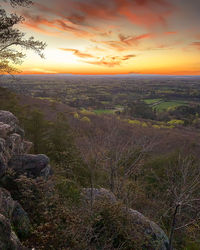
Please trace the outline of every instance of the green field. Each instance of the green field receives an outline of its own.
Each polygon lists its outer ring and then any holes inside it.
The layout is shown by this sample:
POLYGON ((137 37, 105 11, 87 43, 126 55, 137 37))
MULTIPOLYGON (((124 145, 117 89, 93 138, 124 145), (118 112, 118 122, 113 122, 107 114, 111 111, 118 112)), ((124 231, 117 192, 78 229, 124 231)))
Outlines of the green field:
POLYGON ((145 103, 150 105, 158 102, 162 101, 162 99, 145 99, 144 101, 145 103))
MULTIPOLYGON (((187 105, 188 103, 184 101, 175 100, 171 101, 162 101, 164 100, 157 98, 159 99, 145 99, 144 102, 149 105, 158 112, 163 112, 165 110, 172 109, 182 105, 187 105)), ((107 114, 113 114, 118 110, 122 111, 124 106, 118 105, 117 104, 116 109, 101 109, 93 110, 94 113, 98 115, 107 114)))
POLYGON ((165 110, 168 110, 169 108, 172 109, 182 105, 187 105, 187 102, 181 101, 164 101, 159 104, 154 106, 154 109, 155 107, 156 111, 161 112, 165 110))

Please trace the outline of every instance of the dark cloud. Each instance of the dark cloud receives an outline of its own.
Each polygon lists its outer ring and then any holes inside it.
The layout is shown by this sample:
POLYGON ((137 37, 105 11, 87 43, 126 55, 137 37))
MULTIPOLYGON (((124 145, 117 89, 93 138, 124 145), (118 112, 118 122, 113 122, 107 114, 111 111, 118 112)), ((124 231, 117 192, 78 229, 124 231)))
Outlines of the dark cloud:
POLYGON ((195 48, 200 50, 200 41, 194 41, 196 42, 192 42, 190 45, 195 48))
POLYGON ((148 27, 151 26, 166 25, 169 16, 171 12, 175 9, 172 3, 166 0, 106 0, 76 0, 78 1, 71 0, 65 1, 61 0, 57 0, 55 4, 51 1, 52 5, 50 8, 46 1, 43 1, 43 3, 36 3, 35 7, 40 11, 45 13, 60 16, 58 17, 67 19, 76 24, 92 26, 91 21, 104 20, 115 20, 121 18, 123 18, 134 24, 148 27))
MULTIPOLYGON (((75 25, 74 25, 69 21, 64 19, 52 18, 44 18, 38 15, 33 15, 27 11, 23 12, 23 15, 26 19, 24 23, 27 27, 34 29, 40 32, 44 32, 51 35, 53 31, 49 31, 48 28, 52 28, 53 30, 69 32, 78 37, 84 37, 88 39, 92 37, 93 37, 93 33, 91 33, 82 29, 75 25)), ((58 36, 61 34, 57 33, 58 36)))
POLYGON ((132 58, 136 57, 136 55, 127 55, 123 57, 122 56, 122 60, 128 60, 132 58))

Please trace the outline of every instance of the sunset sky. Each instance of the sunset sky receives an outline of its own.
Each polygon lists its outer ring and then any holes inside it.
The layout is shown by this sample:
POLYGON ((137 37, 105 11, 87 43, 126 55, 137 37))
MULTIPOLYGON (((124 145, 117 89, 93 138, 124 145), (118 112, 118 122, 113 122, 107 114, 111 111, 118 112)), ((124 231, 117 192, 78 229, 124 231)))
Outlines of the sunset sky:
POLYGON ((18 8, 11 10, 26 17, 24 23, 20 25, 20 29, 27 34, 27 37, 32 35, 39 40, 45 41, 48 45, 44 53, 46 58, 43 59, 31 52, 27 51, 27 56, 24 62, 20 67, 24 73, 62 73, 85 74, 128 74, 132 73, 149 74, 169 74, 200 75, 200 0, 35 0, 34 5, 28 8, 18 8))

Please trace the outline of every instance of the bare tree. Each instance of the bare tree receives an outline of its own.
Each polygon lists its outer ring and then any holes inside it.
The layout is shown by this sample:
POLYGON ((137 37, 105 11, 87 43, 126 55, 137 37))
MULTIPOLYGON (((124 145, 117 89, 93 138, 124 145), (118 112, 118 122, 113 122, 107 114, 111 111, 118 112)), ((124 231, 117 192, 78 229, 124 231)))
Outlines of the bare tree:
POLYGON ((80 151, 82 158, 87 166, 87 167, 89 171, 90 179, 90 183, 91 193, 90 202, 91 210, 93 207, 93 191, 95 184, 95 172, 98 166, 101 165, 102 159, 101 148, 103 137, 102 133, 97 133, 95 134, 90 134, 86 136, 86 135, 81 138, 79 138, 78 142, 80 151))
POLYGON ((104 168, 109 174, 109 180, 110 190, 113 192, 120 191, 120 186, 124 184, 125 181, 137 172, 141 165, 143 161, 146 154, 150 152, 157 142, 157 138, 154 136, 148 136, 144 135, 136 136, 135 131, 132 127, 126 126, 119 121, 114 118, 107 121, 108 122, 107 131, 105 137, 103 146, 102 157, 104 160, 104 168))
POLYGON ((166 192, 163 198, 169 205, 169 206, 163 217, 171 217, 171 223, 169 237, 170 244, 169 249, 172 250, 173 246, 174 235, 176 231, 184 229, 196 223, 200 220, 200 166, 193 160, 192 156, 182 157, 180 154, 175 164, 171 164, 167 169, 166 167, 165 182, 163 179, 159 181, 162 181, 166 183, 162 184, 166 186, 166 192))
POLYGON ((91 187, 93 187, 94 179, 94 172, 97 168, 102 170, 107 173, 108 181, 108 185, 111 191, 116 194, 121 196, 122 194, 123 187, 126 183, 127 179, 136 174, 142 163, 146 154, 151 151, 156 141, 154 137, 144 136, 139 137, 135 135, 133 127, 127 126, 120 121, 119 121, 114 117, 105 117, 98 121, 98 125, 96 126, 94 121, 91 123, 90 128, 87 128, 88 133, 82 138, 82 142, 79 138, 78 146, 82 152, 82 156, 89 168, 93 177, 91 180, 91 187))

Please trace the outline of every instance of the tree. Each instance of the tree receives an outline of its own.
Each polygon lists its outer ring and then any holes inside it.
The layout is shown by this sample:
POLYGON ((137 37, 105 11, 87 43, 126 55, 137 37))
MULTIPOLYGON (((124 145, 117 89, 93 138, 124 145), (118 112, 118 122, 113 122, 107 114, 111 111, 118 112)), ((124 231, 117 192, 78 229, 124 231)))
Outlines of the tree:
MULTIPOLYGON (((32 4, 32 1, 30 0, 10 0, 10 4, 13 6, 19 5, 22 6, 26 6, 32 4)), ((3 0, 5 2, 8 0, 3 0)))
POLYGON ((63 165, 66 169, 70 165, 74 165, 74 162, 77 156, 78 159, 77 151, 76 147, 75 147, 73 139, 73 135, 67 119, 64 113, 59 113, 57 114, 57 118, 51 125, 51 126, 48 137, 47 153, 53 161, 54 160, 59 166, 63 165))
POLYGON ((91 206, 93 196, 92 191, 95 186, 104 185, 110 189, 115 194, 123 199, 128 204, 127 200, 124 193, 122 194, 124 187, 129 180, 135 178, 140 171, 141 166, 146 155, 150 152, 157 142, 157 137, 151 137, 143 135, 141 138, 138 138, 137 133, 132 127, 124 124, 113 116, 106 117, 95 120, 94 118, 85 131, 85 135, 80 138, 78 142, 82 157, 90 172, 91 176, 90 182, 91 186, 91 206), (99 178, 102 174, 103 179, 99 178))
POLYGON ((137 101, 129 103, 126 108, 125 107, 124 113, 133 117, 148 119, 150 119, 154 120, 156 117, 156 115, 153 109, 147 104, 143 101, 138 101, 137 99, 137 101))
POLYGON ((48 121, 46 121, 43 113, 36 109, 32 109, 34 110, 28 110, 26 114, 26 116, 23 121, 24 126, 26 133, 27 138, 32 142, 33 142, 33 152, 36 154, 41 153, 45 153, 45 150, 47 142, 50 125, 48 121))
MULTIPOLYGON (((25 37, 25 33, 21 32, 19 29, 15 28, 16 25, 24 21, 24 17, 20 16, 16 14, 8 14, 5 9, 4 10, 0 4, 0 74, 16 72, 17 70, 13 65, 17 64, 21 64, 25 55, 25 53, 19 51, 19 46, 22 50, 26 50, 30 49, 36 52, 40 57, 44 58, 42 52, 47 45, 43 42, 35 40, 33 36, 27 39, 25 37)), ((17 5, 22 6, 30 6, 33 2, 29 0, 9 0, 12 7, 16 7, 17 5)), ((4 0, 5 2, 8 0, 4 0)))
MULTIPOLYGON (((184 238, 180 235, 183 233, 189 237, 186 232, 190 232, 193 228, 199 227, 200 215, 200 167, 197 159, 190 155, 188 156, 184 156, 180 155, 173 155, 168 158, 160 158, 151 165, 148 164, 148 167, 144 175, 148 183, 147 188, 152 201, 154 200, 158 203, 160 200, 160 213, 159 218, 164 225, 168 228, 169 234, 169 249, 171 250, 175 247, 184 244, 184 238)), ((194 232, 193 235, 199 239, 198 233, 194 232)))
POLYGON ((170 231, 170 238, 169 236, 170 244, 169 249, 172 250, 173 246, 174 232, 185 228, 196 223, 200 219, 200 215, 199 211, 200 207, 200 194, 199 196, 200 188, 200 169, 199 164, 196 164, 191 156, 189 156, 184 158, 180 156, 179 157, 174 169, 170 168, 167 171, 167 179, 169 184, 168 191, 169 198, 172 198, 172 204, 171 208, 172 214, 172 221, 170 231))

